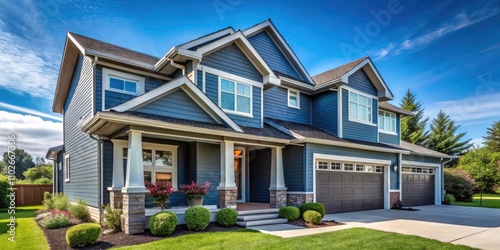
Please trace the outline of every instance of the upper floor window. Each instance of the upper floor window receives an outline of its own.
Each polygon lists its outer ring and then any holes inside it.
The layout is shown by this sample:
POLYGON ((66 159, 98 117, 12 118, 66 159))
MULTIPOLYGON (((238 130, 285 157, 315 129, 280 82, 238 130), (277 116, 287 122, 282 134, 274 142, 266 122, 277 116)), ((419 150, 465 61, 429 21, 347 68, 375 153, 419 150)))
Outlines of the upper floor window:
POLYGON ((106 90, 128 94, 133 95, 140 95, 144 93, 145 79, 142 77, 118 71, 107 69, 103 69, 103 75, 104 89, 106 90))
POLYGON ((288 107, 290 107, 300 109, 300 92, 295 90, 289 89, 288 90, 288 107))
POLYGON ((64 156, 64 173, 65 181, 68 182, 70 181, 70 158, 69 154, 68 154, 64 156))
POLYGON ((357 121, 359 122, 372 124, 372 98, 356 93, 349 91, 349 120, 357 121))
POLYGON ((384 111, 379 111, 378 122, 379 126, 379 130, 382 132, 396 133, 396 117, 395 113, 388 112, 384 111))
POLYGON ((219 99, 220 101, 219 106, 227 112, 249 116, 253 115, 252 114, 252 86, 245 84, 221 78, 220 77, 220 84, 219 99))

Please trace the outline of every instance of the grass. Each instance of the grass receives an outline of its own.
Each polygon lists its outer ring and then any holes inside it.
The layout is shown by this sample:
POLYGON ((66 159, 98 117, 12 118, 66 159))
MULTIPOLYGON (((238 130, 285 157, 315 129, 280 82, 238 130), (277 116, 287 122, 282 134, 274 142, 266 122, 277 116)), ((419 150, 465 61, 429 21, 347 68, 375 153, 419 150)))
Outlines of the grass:
POLYGON ((244 248, 247 249, 471 249, 469 247, 447 243, 415 236, 404 235, 379 231, 370 229, 356 228, 313 235, 285 239, 250 230, 242 230, 227 232, 206 233, 186 235, 174 238, 169 238, 144 244, 119 248, 117 249, 145 249, 149 250, 158 249, 240 249, 244 248))
POLYGON ((16 207, 15 215, 13 214, 9 214, 7 209, 0 209, 0 249, 39 249, 41 250, 50 249, 47 243, 43 232, 37 225, 34 219, 34 212, 39 209, 44 208, 41 206, 26 206, 22 207, 16 207), (10 236, 8 232, 10 226, 7 226, 10 220, 10 216, 16 216, 16 234, 15 243, 8 240, 10 236))
POLYGON ((475 194, 472 202, 456 202, 452 203, 453 205, 468 206, 480 207, 496 208, 500 208, 500 194, 483 194, 483 203, 481 207, 480 203, 480 194, 475 194))

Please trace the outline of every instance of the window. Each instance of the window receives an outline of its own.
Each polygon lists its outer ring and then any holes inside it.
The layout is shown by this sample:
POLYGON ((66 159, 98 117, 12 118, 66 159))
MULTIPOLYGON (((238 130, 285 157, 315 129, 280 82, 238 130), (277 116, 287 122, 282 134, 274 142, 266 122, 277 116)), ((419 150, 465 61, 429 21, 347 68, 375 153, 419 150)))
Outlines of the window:
POLYGON ((355 163, 357 162, 352 163, 332 161, 328 160, 317 160, 316 163, 316 169, 322 170, 343 171, 365 172, 370 173, 383 173, 384 171, 385 166, 377 165, 373 164, 355 163))
POLYGON ((364 172, 364 165, 360 164, 356 164, 356 171, 364 172))
POLYGON ((328 170, 328 162, 321 162, 321 161, 317 163, 317 169, 328 170))
POLYGON ((68 182, 70 181, 70 158, 69 154, 64 156, 64 171, 65 181, 68 182))
POLYGON ((354 164, 346 163, 344 163, 344 171, 354 171, 354 164))
POLYGON ((434 168, 422 167, 402 167, 402 172, 413 173, 431 174, 434 174, 434 168))
POLYGON ((335 162, 331 162, 331 170, 341 170, 341 163, 335 162))
MULTIPOLYGON (((132 95, 140 95, 144 93, 144 86, 145 78, 138 76, 118 71, 107 69, 103 69, 103 80, 105 85, 104 90, 122 93, 132 95)), ((103 91, 104 98, 105 96, 103 91)))
POLYGON ((359 94, 349 91, 349 120, 365 123, 372 123, 372 98, 359 94))
POLYGON ((220 102, 219 106, 223 109, 227 111, 233 112, 237 114, 250 115, 252 114, 252 106, 251 108, 252 100, 252 86, 232 81, 226 79, 220 78, 220 102))
POLYGON ((375 168, 375 172, 379 173, 383 173, 384 171, 384 166, 376 166, 375 168))
POLYGON ((143 154, 144 177, 146 181, 154 183, 160 181, 169 181, 175 189, 177 188, 176 167, 176 161, 175 157, 177 148, 173 146, 157 145, 143 144, 143 154))
POLYGON ((300 109, 300 92, 295 90, 289 89, 288 92, 288 107, 290 107, 300 109))
POLYGON ((384 111, 379 111, 378 121, 379 127, 379 131, 383 132, 396 133, 396 117, 395 113, 388 112, 384 111))

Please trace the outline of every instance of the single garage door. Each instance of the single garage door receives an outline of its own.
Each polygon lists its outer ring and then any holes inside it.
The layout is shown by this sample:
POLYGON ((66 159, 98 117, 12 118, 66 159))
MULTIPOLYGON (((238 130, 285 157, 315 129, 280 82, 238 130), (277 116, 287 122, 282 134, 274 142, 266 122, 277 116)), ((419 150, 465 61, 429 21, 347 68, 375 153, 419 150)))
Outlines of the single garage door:
POLYGON ((326 213, 337 213, 376 209, 382 209, 384 198, 383 192, 384 188, 384 166, 377 166, 373 164, 366 164, 346 163, 326 161, 316 161, 316 201, 322 203, 325 207, 326 213))
POLYGON ((402 180, 402 202, 404 206, 410 206, 431 205, 435 204, 435 177, 433 168, 417 167, 408 167, 403 167, 402 180))

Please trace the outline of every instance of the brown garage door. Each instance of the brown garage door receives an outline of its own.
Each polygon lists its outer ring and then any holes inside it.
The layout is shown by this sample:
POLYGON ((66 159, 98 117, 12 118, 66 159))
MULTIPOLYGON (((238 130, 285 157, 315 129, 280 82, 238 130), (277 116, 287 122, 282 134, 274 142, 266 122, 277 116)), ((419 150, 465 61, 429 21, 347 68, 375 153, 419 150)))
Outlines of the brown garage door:
POLYGON ((431 205, 435 203, 434 199, 435 191, 435 176, 431 174, 422 174, 402 173, 402 202, 404 206, 412 206, 427 205, 431 205))
POLYGON ((383 174, 379 173, 366 173, 346 172, 328 171, 316 170, 316 192, 317 196, 316 201, 322 203, 325 207, 326 213, 335 213, 357 211, 375 209, 382 209, 384 197, 383 194, 383 174))

